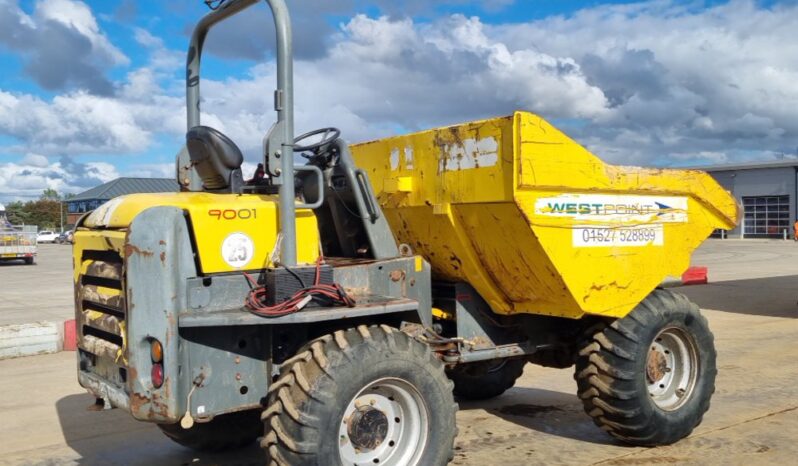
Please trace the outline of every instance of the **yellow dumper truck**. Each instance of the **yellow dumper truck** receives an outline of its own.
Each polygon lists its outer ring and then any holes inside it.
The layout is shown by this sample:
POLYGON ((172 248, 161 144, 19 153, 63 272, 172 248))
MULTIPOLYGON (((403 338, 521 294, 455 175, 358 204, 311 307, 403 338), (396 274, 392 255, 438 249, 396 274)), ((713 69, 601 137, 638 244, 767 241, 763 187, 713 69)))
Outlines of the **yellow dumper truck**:
POLYGON ((589 416, 609 434, 634 445, 666 445, 689 435, 709 407, 716 371, 713 337, 697 307, 680 294, 657 287, 666 276, 682 274, 692 252, 715 228, 733 228, 740 214, 733 198, 703 172, 610 166, 604 163, 536 115, 524 113, 349 146, 332 127, 294 137, 290 18, 284 0, 266 0, 274 14, 277 37, 277 87, 274 97, 277 120, 264 139, 263 163, 268 176, 261 182, 243 183, 241 151, 224 133, 200 124, 199 64, 206 35, 211 26, 259 2, 252 0, 209 2, 214 10, 202 19, 192 35, 187 62, 187 143, 177 156, 178 193, 131 195, 114 199, 80 220, 75 233, 74 270, 79 382, 106 408, 122 408, 138 420, 155 423, 172 439, 187 447, 216 450, 241 446, 259 439, 271 465, 440 465, 453 458, 456 400, 496 397, 512 386, 527 362, 562 368, 574 366, 579 395, 589 416))

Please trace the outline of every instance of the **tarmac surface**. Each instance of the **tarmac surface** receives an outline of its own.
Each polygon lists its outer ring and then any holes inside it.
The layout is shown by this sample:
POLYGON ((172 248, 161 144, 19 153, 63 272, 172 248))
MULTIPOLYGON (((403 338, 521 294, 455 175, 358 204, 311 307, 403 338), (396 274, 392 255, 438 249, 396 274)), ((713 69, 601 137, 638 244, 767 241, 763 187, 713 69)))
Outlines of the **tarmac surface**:
POLYGON ((38 255, 34 265, 29 266, 20 261, 0 261, 0 326, 11 324, 23 324, 41 321, 51 321, 62 322, 68 319, 74 318, 73 301, 71 245, 49 244, 38 244, 38 255))
MULTIPOLYGON (((691 436, 671 446, 652 448, 626 447, 599 430, 582 411, 571 369, 557 370, 529 365, 515 387, 493 401, 476 403, 461 402, 457 419, 460 430, 453 465, 600 464, 604 465, 685 464, 794 464, 798 453, 798 319, 798 243, 778 241, 710 240, 697 251, 693 262, 710 268, 710 285, 679 288, 704 309, 716 338, 719 371, 711 409, 691 436)), ((75 354, 67 352, 0 361, 0 464, 166 464, 263 464, 263 455, 257 446, 224 455, 199 454, 172 443, 153 425, 137 422, 120 410, 93 412, 86 409, 94 400, 76 384, 75 354)), ((57 245, 42 247, 39 266, 13 270, 8 266, 0 266, 0 304, 0 322, 28 316, 37 320, 72 317, 69 248, 57 245)))

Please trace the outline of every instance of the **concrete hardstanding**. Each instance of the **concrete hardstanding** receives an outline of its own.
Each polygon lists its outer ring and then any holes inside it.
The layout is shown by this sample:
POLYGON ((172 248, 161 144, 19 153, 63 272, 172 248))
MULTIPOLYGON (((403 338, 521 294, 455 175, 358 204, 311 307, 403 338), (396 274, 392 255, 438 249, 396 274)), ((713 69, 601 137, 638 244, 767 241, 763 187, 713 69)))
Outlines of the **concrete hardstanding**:
POLYGON ((15 324, 26 324, 42 321, 62 322, 74 316, 72 278, 71 246, 67 245, 51 244, 40 244, 36 265, 27 266, 22 263, 0 262, 0 326, 15 324))

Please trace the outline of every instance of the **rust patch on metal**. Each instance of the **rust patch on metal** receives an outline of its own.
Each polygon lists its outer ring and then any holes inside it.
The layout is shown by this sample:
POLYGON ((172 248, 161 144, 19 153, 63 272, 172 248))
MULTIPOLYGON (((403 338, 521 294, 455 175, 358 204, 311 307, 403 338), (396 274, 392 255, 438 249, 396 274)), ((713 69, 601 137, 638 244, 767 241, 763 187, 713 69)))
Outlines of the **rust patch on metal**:
MULTIPOLYGON (((170 420, 169 409, 166 401, 168 397, 161 397, 157 392, 152 394, 151 398, 141 393, 133 392, 130 397, 130 407, 131 413, 135 413, 140 416, 148 420, 165 421, 170 420)), ((167 385, 168 380, 164 380, 164 386, 167 385)))
POLYGON ((656 382, 662 379, 667 371, 667 364, 665 356, 659 351, 652 349, 648 355, 646 367, 646 375, 650 383, 656 382))
POLYGON ((160 259, 162 263, 165 263, 166 258, 166 254, 165 252, 161 252, 160 255, 160 259))
POLYGON ((391 271, 389 276, 392 281, 397 282, 404 279, 406 275, 405 271, 400 269, 396 269, 396 270, 391 271))
POLYGON ((137 413, 141 412, 143 406, 150 404, 150 399, 142 394, 135 392, 131 394, 130 400, 130 404, 131 412, 135 412, 137 413))
MULTIPOLYGON (((165 420, 170 418, 168 403, 168 394, 165 396, 160 396, 156 390, 152 397, 150 406, 151 408, 147 416, 150 419, 165 420)), ((168 387, 169 382, 168 378, 164 380, 164 387, 168 387)))
POLYGON ((153 251, 142 250, 135 246, 127 242, 124 247, 124 252, 125 258, 128 258, 134 254, 138 254, 147 257, 153 256, 153 251))
POLYGON ((486 337, 482 336, 475 336, 468 341, 474 349, 489 348, 495 346, 491 340, 486 337))

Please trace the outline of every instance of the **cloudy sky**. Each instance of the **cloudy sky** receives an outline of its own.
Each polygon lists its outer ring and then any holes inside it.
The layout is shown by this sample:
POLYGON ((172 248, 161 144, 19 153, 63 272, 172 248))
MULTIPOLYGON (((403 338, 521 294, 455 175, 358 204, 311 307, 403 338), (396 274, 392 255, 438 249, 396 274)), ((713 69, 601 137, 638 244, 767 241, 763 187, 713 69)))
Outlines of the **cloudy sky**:
MULTIPOLYGON (((798 143, 798 1, 677 1, 615 2, 554 0, 290 0, 296 38, 297 132, 324 126, 340 126, 346 139, 356 141, 526 110, 541 114, 610 163, 679 166, 795 157, 798 143)), ((0 0, 0 202, 29 197, 49 188, 75 193, 118 176, 172 176, 174 157, 185 134, 184 86, 184 53, 193 23, 208 10, 202 0, 0 0)), ((257 160, 261 138, 272 122, 271 101, 274 84, 273 33, 268 7, 259 4, 211 32, 203 65, 203 122, 224 131, 245 151, 249 167, 257 160)))

